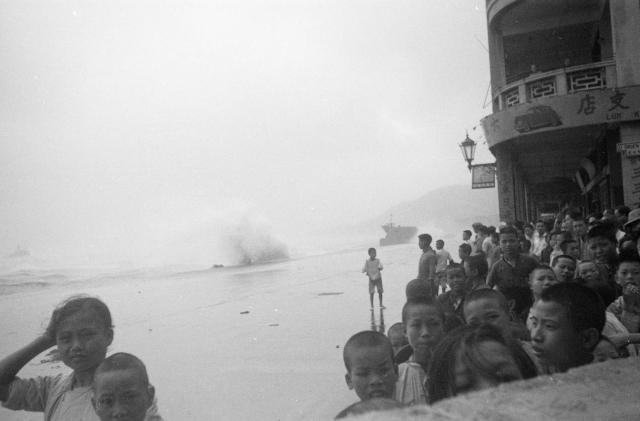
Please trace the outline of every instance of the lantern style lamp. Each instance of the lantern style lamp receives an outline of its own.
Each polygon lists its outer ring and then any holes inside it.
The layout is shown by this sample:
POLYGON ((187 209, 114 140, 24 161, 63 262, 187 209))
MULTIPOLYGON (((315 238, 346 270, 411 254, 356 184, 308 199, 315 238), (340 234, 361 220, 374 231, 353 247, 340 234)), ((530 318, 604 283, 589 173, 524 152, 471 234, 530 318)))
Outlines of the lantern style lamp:
POLYGON ((469 137, 467 132, 465 140, 459 145, 462 152, 464 158, 468 165, 468 169, 471 170, 472 166, 472 162, 474 158, 476 146, 476 142, 469 137))

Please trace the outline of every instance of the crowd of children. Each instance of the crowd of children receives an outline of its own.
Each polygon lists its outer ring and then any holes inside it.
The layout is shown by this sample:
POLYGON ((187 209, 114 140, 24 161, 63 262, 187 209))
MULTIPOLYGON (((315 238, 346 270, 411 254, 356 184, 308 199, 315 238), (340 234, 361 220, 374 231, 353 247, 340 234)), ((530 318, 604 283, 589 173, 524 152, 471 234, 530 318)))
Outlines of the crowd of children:
POLYGON ((462 232, 462 242, 458 249, 458 262, 444 249, 442 240, 436 241, 436 251, 429 246, 433 238, 427 234, 419 235, 419 246, 422 251, 417 278, 407 283, 405 292, 407 300, 401 312, 402 322, 394 324, 386 336, 378 332, 363 331, 350 338, 343 351, 349 388, 354 388, 362 402, 345 409, 339 415, 419 404, 431 404, 451 396, 492 387, 502 383, 565 371, 583 365, 615 358, 637 357, 640 332, 640 209, 632 210, 622 206, 614 210, 585 217, 576 210, 569 210, 550 220, 538 220, 534 224, 516 223, 503 225, 498 229, 478 223, 472 225, 475 238, 469 229, 462 232), (362 382, 356 386, 355 378, 362 382))
POLYGON ((106 304, 97 298, 85 296, 75 296, 63 302, 53 312, 46 330, 30 343, 0 361, 0 400, 6 409, 43 412, 45 421, 73 421, 77 420, 92 421, 122 420, 135 421, 162 421, 156 405, 154 388, 150 384, 145 366, 137 357, 126 353, 117 353, 106 358, 107 349, 115 338, 111 314, 106 304), (37 355, 54 346, 62 362, 72 370, 70 374, 23 379, 17 377, 18 371, 37 355))

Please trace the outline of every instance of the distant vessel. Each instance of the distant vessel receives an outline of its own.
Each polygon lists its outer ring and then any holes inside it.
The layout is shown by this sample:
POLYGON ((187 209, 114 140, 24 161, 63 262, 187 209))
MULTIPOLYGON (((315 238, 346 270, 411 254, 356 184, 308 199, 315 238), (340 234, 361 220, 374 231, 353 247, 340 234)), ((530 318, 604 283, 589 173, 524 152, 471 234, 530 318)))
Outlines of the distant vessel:
POLYGON ((410 242, 414 238, 417 233, 417 227, 411 226, 403 226, 394 224, 391 219, 389 223, 382 225, 382 229, 386 232, 386 237, 381 239, 380 240, 380 246, 384 246, 398 244, 404 244, 410 242))
POLYGON ((19 258, 26 257, 30 256, 30 252, 28 250, 22 249, 18 244, 15 251, 7 256, 7 257, 12 258, 19 258))

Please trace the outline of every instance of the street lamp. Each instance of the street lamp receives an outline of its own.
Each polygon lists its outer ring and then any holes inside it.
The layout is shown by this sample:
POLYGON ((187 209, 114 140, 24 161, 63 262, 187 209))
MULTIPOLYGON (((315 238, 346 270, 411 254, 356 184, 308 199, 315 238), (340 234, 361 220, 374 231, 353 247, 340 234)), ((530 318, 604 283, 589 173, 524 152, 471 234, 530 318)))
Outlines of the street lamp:
POLYGON ((468 169, 471 170, 472 166, 472 162, 475 154, 476 142, 469 137, 467 131, 465 140, 459 145, 463 155, 463 158, 467 161, 468 165, 468 169))

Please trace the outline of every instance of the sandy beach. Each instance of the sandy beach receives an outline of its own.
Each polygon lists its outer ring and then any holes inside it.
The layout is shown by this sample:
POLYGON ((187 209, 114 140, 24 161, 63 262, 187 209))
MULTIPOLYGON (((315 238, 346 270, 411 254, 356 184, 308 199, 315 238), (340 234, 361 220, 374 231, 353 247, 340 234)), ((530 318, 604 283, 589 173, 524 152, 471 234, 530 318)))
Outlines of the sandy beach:
MULTIPOLYGON (((140 356, 147 364, 151 380, 155 386, 162 415, 168 420, 253 419, 271 420, 332 419, 338 412, 358 398, 345 386, 342 347, 350 335, 361 330, 380 327, 381 315, 386 328, 400 319, 405 284, 416 275, 419 250, 415 244, 379 248, 379 256, 385 266, 383 273, 386 311, 369 310, 366 278, 360 271, 366 255, 366 249, 349 251, 256 266, 195 271, 169 275, 137 273, 133 276, 96 277, 82 281, 0 296, 0 331, 5 339, 0 345, 0 355, 6 355, 33 338, 43 329, 54 306, 70 294, 85 293, 101 297, 110 306, 115 324, 115 340, 109 352, 126 351, 140 356)), ((42 363, 44 353, 22 369, 21 376, 47 375, 68 370, 62 363, 42 363)), ((42 415, 0 409, 0 418, 4 420, 42 420, 42 415)))

